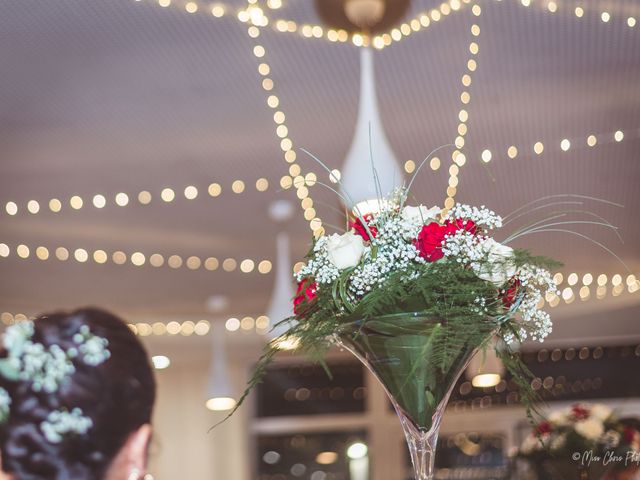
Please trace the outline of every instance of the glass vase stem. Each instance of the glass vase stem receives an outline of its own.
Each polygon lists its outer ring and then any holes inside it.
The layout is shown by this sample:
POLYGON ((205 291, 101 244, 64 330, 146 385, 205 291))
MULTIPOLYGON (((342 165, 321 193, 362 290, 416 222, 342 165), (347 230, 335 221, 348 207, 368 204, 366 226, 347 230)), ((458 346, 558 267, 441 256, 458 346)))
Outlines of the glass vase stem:
POLYGON ((430 430, 418 429, 400 410, 398 414, 404 431, 414 470, 414 476, 415 480, 433 480, 435 471, 434 466, 440 418, 437 418, 433 426, 430 430))

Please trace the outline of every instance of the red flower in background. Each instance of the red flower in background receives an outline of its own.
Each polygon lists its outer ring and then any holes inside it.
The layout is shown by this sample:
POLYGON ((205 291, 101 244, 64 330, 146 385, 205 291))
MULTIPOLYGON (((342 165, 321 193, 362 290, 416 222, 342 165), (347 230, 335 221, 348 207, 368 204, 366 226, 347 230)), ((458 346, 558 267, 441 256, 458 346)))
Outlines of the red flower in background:
POLYGON ((516 279, 510 283, 508 287, 502 295, 502 302, 505 307, 510 308, 513 304, 515 300, 518 291, 521 285, 520 279, 516 279))
POLYGON ((466 230, 473 234, 477 233, 477 227, 473 221, 457 219, 452 222, 447 220, 444 225, 434 222, 424 225, 413 243, 416 248, 420 252, 420 256, 430 262, 436 261, 442 258, 444 255, 442 251, 442 243, 447 235, 453 235, 459 230, 466 230))
MULTIPOLYGON (((366 242, 371 240, 363 223, 360 218, 356 218, 355 220, 349 223, 350 228, 354 229, 356 234, 360 235, 366 242)), ((370 224, 370 222, 373 218, 373 214, 365 214, 362 218, 364 219, 371 234, 375 238, 377 235, 378 231, 376 227, 370 224)))
POLYGON ((588 418, 589 418, 590 414, 589 410, 581 405, 578 404, 573 406, 571 411, 572 415, 575 420, 584 420, 588 418))
POLYGON ((639 433, 635 428, 629 426, 625 426, 624 429, 623 436, 625 445, 626 444, 631 444, 635 441, 636 435, 640 435, 640 431, 639 433))
POLYGON ((551 424, 549 422, 543 421, 545 422, 542 422, 536 427, 535 432, 537 436, 539 436, 551 433, 553 429, 551 424))
POLYGON ((316 297, 317 293, 317 283, 309 278, 305 278, 300 281, 297 288, 296 295, 293 300, 294 308, 294 314, 299 315, 304 309, 304 305, 312 301, 316 297))

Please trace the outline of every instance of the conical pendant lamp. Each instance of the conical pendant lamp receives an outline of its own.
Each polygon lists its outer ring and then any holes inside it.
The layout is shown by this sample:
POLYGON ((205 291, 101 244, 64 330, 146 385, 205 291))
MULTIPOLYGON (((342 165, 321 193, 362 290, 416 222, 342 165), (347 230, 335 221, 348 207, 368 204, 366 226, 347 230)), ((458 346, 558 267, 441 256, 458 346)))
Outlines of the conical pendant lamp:
POLYGON ((342 170, 341 179, 341 191, 347 199, 347 206, 351 209, 357 206, 358 213, 363 215, 375 211, 379 208, 378 201, 380 193, 385 196, 403 184, 403 175, 395 155, 389 143, 381 121, 378 107, 375 87, 373 58, 374 52, 369 48, 360 48, 360 60, 361 66, 359 107, 355 133, 342 170), (372 159, 377 173, 377 180, 373 178, 372 159), (379 182, 380 192, 376 190, 376 181, 379 182))
POLYGON ((470 380, 473 386, 477 388, 483 388, 492 387, 500 383, 505 373, 505 368, 502 362, 496 354, 496 343, 494 340, 485 351, 481 350, 473 357, 468 366, 465 374, 468 380, 470 380))
POLYGON ((207 395, 206 406, 209 410, 216 411, 225 411, 230 410, 235 407, 236 403, 234 396, 234 392, 228 374, 228 368, 225 344, 225 329, 221 322, 217 321, 212 323, 212 352, 209 383, 207 389, 207 395))
MULTIPOLYGON (((292 268, 290 258, 290 250, 289 237, 287 233, 281 231, 276 238, 276 266, 274 286, 267 314, 271 322, 272 326, 278 324, 280 321, 293 315, 293 306, 292 302, 295 291, 292 279, 292 268)), ((270 340, 277 338, 286 332, 291 325, 285 323, 276 326, 269 331, 268 336, 270 340)), ((282 349, 292 349, 296 347, 296 342, 292 340, 284 340, 278 343, 278 347, 282 349)))

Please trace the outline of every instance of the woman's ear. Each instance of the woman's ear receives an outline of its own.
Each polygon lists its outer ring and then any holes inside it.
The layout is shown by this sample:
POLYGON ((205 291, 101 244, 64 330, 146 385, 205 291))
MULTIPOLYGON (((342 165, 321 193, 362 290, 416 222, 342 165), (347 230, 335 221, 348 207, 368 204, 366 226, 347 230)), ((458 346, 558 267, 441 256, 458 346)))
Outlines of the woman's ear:
POLYGON ((144 424, 131 434, 113 461, 106 476, 107 480, 137 479, 142 478, 147 467, 148 448, 152 431, 152 427, 148 424, 144 424))
POLYGON ((2 463, 1 454, 0 456, 0 480, 11 480, 12 478, 9 474, 5 473, 3 469, 2 471, 2 463))
POLYGON ((151 438, 152 428, 150 424, 144 424, 136 431, 130 435, 123 448, 123 452, 127 462, 130 466, 130 468, 136 468, 141 472, 145 472, 147 467, 148 449, 149 443, 151 438))

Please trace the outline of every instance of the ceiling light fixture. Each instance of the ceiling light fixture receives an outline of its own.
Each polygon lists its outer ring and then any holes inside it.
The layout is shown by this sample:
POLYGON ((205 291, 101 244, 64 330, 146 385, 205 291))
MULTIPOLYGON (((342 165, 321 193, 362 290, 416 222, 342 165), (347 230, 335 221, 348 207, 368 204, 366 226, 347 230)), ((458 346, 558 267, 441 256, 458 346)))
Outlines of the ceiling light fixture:
POLYGON ((233 409, 236 405, 232 387, 229 379, 225 343, 224 325, 219 322, 214 322, 212 328, 212 356, 210 370, 210 377, 207 392, 206 408, 213 411, 227 411, 233 409))
POLYGON ((500 383, 505 371, 504 366, 498 357, 492 345, 491 345, 483 351, 479 351, 472 359, 467 368, 466 373, 467 378, 471 381, 472 385, 477 388, 485 388, 492 387, 500 383))
POLYGON ((347 207, 351 209, 357 206, 361 215, 371 212, 380 206, 377 200, 376 182, 363 181, 363 176, 373 176, 372 163, 376 171, 381 191, 384 196, 403 184, 403 174, 395 155, 389 143, 380 117, 376 95, 374 73, 374 53, 371 48, 362 48, 360 52, 360 93, 358 115, 354 136, 341 173, 340 189, 347 200, 347 207))
MULTIPOLYGON (((288 234, 284 231, 277 234, 276 241, 275 278, 273 289, 266 316, 272 321, 272 328, 267 334, 270 340, 277 339, 289 329, 290 325, 277 323, 293 315, 292 299, 295 292, 291 276, 292 269, 290 257, 290 244, 288 234)), ((291 203, 283 200, 278 200, 271 203, 268 212, 271 219, 282 227, 287 222, 293 217, 293 207, 291 203)), ((285 350, 291 350, 297 347, 296 339, 287 339, 279 341, 278 348, 285 350)))

